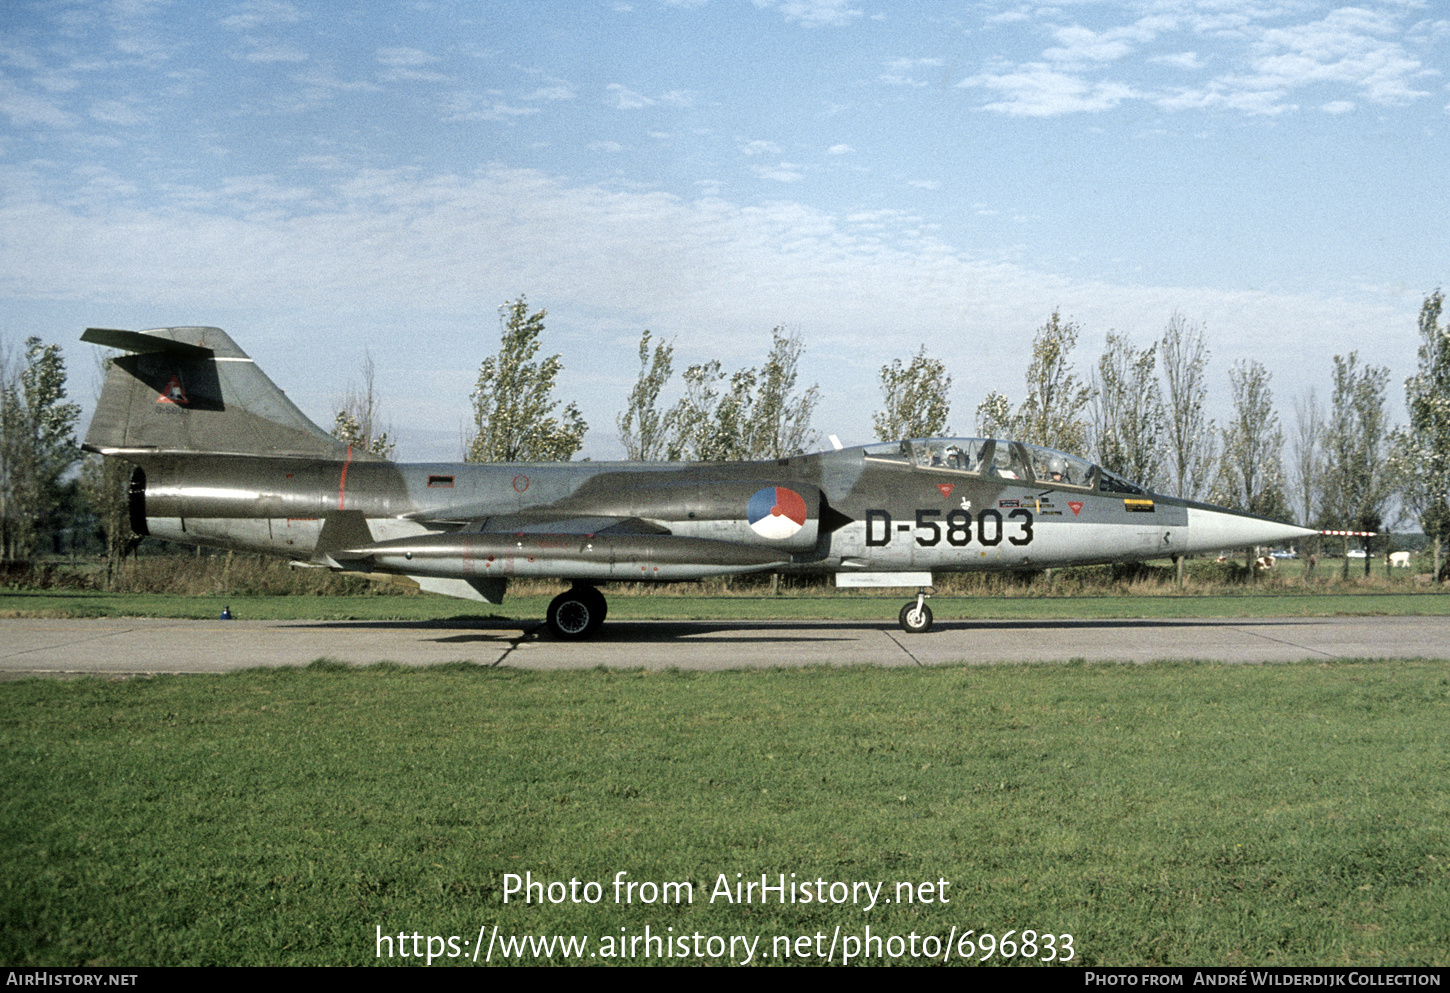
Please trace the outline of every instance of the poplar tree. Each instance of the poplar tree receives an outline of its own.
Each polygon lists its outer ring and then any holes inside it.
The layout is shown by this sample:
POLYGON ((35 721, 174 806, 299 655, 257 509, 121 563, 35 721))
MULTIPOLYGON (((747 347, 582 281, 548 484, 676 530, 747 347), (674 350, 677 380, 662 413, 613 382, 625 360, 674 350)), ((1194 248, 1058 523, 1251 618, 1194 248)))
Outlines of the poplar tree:
POLYGON ((1324 439, 1325 427, 1318 397, 1312 388, 1295 400, 1295 439, 1292 469, 1292 481, 1298 502, 1295 508, 1299 515, 1299 520, 1306 525, 1315 519, 1323 497, 1324 457, 1324 439))
MULTIPOLYGON (((1385 407, 1389 373, 1386 367, 1359 366, 1356 352, 1347 357, 1334 356, 1334 387, 1329 420, 1325 434, 1325 463, 1323 498, 1324 528, 1382 532, 1383 528, 1383 509, 1392 491, 1392 475, 1387 464, 1388 421, 1385 407)), ((1365 573, 1369 574, 1370 562, 1366 554, 1365 573)), ((1348 575, 1347 556, 1343 572, 1348 575)), ((1362 542, 1367 551, 1369 540, 1362 542)))
POLYGON ((1033 343, 1033 357, 1027 375, 1027 397, 1015 417, 1019 440, 1070 453, 1081 455, 1087 448, 1088 423, 1083 416, 1096 391, 1090 385, 1082 382, 1073 371, 1071 356, 1081 327, 1072 321, 1062 322, 1058 311, 1054 311, 1046 324, 1039 328, 1033 343))
POLYGON ((712 360, 705 363, 692 365, 684 372, 685 394, 664 416, 664 428, 667 434, 666 455, 670 461, 688 460, 692 461, 703 460, 714 447, 715 413, 719 393, 715 386, 722 377, 720 361, 712 360))
POLYGON ((625 409, 616 420, 620 440, 626 452, 626 458, 635 461, 655 461, 665 455, 667 446, 665 416, 658 408, 658 400, 661 390, 671 377, 672 369, 673 344, 661 342, 650 352, 651 332, 644 330, 639 346, 640 372, 625 409))
POLYGON ((1109 332, 1105 350, 1099 361, 1095 381, 1097 394, 1093 405, 1098 463, 1106 470, 1155 490, 1160 489, 1163 464, 1163 438, 1167 425, 1156 370, 1156 344, 1142 351, 1135 351, 1125 336, 1109 332))
POLYGON ((1233 402, 1232 418, 1222 433, 1222 453, 1212 501, 1234 509, 1265 517, 1285 519, 1290 516, 1284 494, 1282 462, 1283 434, 1273 403, 1269 372, 1259 362, 1236 362, 1230 373, 1233 402))
POLYGON ((1444 295, 1438 289, 1424 300, 1418 323, 1421 340, 1418 372, 1404 383, 1410 424, 1395 435, 1394 460, 1401 491, 1407 508, 1417 516, 1425 534, 1432 539, 1434 550, 1434 575, 1442 577, 1445 545, 1450 541, 1450 324, 1440 323, 1444 295))
POLYGON ((555 381, 563 366, 559 354, 535 362, 546 315, 543 309, 530 314, 524 296, 500 306, 500 352, 484 360, 472 398, 476 432, 467 447, 466 460, 475 462, 568 461, 581 447, 587 426, 574 402, 566 405, 560 417, 553 414, 561 402, 553 398, 555 381))
POLYGON ((934 437, 951 433, 947 423, 950 407, 948 396, 953 382, 942 361, 928 357, 925 344, 905 367, 899 357, 881 369, 880 382, 884 400, 883 407, 873 418, 876 437, 882 441, 934 437))
POLYGON ((1092 386, 1081 381, 1073 370, 1071 355, 1081 328, 1072 321, 1062 321, 1057 310, 1034 336, 1032 358, 1026 377, 1027 397, 1014 412, 1005 394, 993 392, 976 408, 978 432, 989 437, 1009 438, 1079 455, 1086 452, 1089 425, 1083 415, 1096 393, 1092 386))
POLYGON ((346 444, 384 458, 392 458, 397 443, 389 439, 388 431, 380 430, 380 403, 375 388, 375 367, 369 352, 365 353, 360 387, 350 383, 341 409, 336 412, 332 435, 346 444))
POLYGON ((818 442, 819 434, 812 427, 812 417, 819 400, 819 387, 814 385, 798 393, 796 389, 799 362, 805 346, 799 335, 790 333, 781 325, 772 331, 772 350, 756 378, 753 408, 749 420, 749 458, 781 458, 804 452, 818 442))
POLYGON ((810 424, 819 398, 818 385, 797 393, 798 363, 804 348, 800 338, 777 326, 773 332, 773 347, 762 368, 747 367, 730 375, 728 388, 722 391, 716 387, 725 377, 718 360, 690 366, 684 374, 686 393, 666 414, 662 422, 667 439, 666 454, 672 460, 734 461, 786 457, 813 446, 819 437, 810 424))
POLYGON ((62 477, 81 457, 73 435, 80 412, 79 405, 66 401, 66 370, 60 346, 44 344, 38 336, 26 338, 24 364, 17 375, 7 376, 0 386, 0 472, 0 515, 3 519, 5 550, 11 558, 28 558, 34 555, 45 532, 55 524, 55 510, 60 502, 62 477))
POLYGON ((1176 312, 1171 317, 1161 344, 1169 456, 1167 469, 1174 494, 1181 498, 1198 500, 1209 484, 1208 477, 1214 454, 1214 424, 1205 416, 1206 394, 1205 372, 1209 357, 1201 327, 1190 324, 1176 312))

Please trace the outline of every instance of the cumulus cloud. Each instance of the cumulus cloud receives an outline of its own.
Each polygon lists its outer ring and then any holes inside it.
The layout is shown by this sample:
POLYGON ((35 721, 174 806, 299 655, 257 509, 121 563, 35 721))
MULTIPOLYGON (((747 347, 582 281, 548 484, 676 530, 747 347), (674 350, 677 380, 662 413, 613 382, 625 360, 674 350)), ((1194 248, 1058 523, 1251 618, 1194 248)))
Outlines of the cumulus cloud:
POLYGON ((797 23, 809 27, 832 26, 845 26, 860 18, 863 11, 850 6, 846 0, 752 0, 757 8, 778 10, 788 22, 797 23))
POLYGON ((653 105, 655 101, 620 84, 609 84, 606 88, 609 102, 617 109, 625 110, 642 108, 653 105))
POLYGON ((529 94, 525 99, 536 100, 561 101, 574 99, 576 95, 572 88, 562 83, 536 89, 533 93, 529 94))
POLYGON ((239 5, 235 8, 236 12, 220 19, 218 23, 225 28, 236 31, 251 31, 267 26, 296 23, 300 20, 302 15, 294 5, 273 0, 254 0, 239 5))
POLYGON ((538 106, 513 106, 500 99, 497 94, 485 93, 454 92, 443 98, 442 109, 444 119, 456 121, 472 120, 511 123, 518 118, 539 113, 538 106))
POLYGON ((1000 97, 983 105, 984 109, 1020 116, 1052 116, 1069 113, 1106 111, 1137 95, 1130 86, 1114 82, 1090 82, 1079 76, 1061 72, 1043 65, 1033 65, 1002 73, 984 73, 964 80, 958 85, 965 88, 978 88, 995 91, 1000 97))
POLYGON ((251 51, 244 56, 246 61, 261 63, 288 62, 304 62, 309 58, 308 54, 292 46, 275 42, 255 42, 251 51))
POLYGON ((78 118, 66 110, 52 98, 26 91, 10 80, 0 77, 0 114, 7 116, 14 127, 21 129, 37 125, 58 129, 70 129, 78 125, 78 118))
POLYGON ((752 172, 759 178, 788 183, 798 181, 804 177, 802 166, 783 161, 774 166, 756 165, 750 167, 752 172))
POLYGON ((942 60, 935 58, 922 58, 918 59, 895 59, 886 63, 887 72, 882 74, 878 79, 889 85, 923 87, 930 85, 925 81, 917 79, 911 74, 916 70, 922 68, 934 68, 943 66, 942 60))
POLYGON ((416 67, 438 62, 439 58, 421 50, 408 47, 391 47, 377 49, 376 60, 384 65, 392 67, 416 67))
MULTIPOLYGON (((1001 62, 959 84, 997 94, 983 108, 1016 115, 1039 116, 1108 110, 1128 99, 1144 99, 1168 111, 1217 108, 1252 114, 1280 114, 1298 109, 1294 95, 1313 86, 1356 90, 1362 100, 1387 106, 1408 103, 1426 95, 1425 81, 1439 73, 1425 66, 1405 42, 1423 31, 1420 21, 1407 25, 1409 7, 1342 7, 1312 21, 1295 21, 1296 7, 1270 7, 1247 0, 1193 8, 1167 4, 1164 12, 1115 27, 1096 29, 1073 23, 1047 28, 1054 44, 1042 50, 1039 59, 1018 63, 1001 62), (1184 82, 1183 73, 1196 73, 1212 65, 1222 67, 1217 76, 1184 82), (1187 34, 1200 46, 1184 51, 1178 43, 1187 34), (1154 73, 1157 68, 1176 70, 1179 75, 1159 79, 1154 73), (1110 65, 1116 79, 1103 76, 1110 65)), ((1316 100, 1315 106, 1337 108, 1348 99, 1316 100)))

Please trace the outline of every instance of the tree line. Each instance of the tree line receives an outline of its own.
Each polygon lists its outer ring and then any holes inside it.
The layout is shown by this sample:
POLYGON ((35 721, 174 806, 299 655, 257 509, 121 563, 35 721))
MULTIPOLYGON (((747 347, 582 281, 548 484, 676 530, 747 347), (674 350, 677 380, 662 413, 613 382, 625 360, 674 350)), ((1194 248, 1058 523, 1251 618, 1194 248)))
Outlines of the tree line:
MULTIPOLYGON (((975 409, 975 434, 1010 438, 1092 458, 1106 469, 1160 492, 1326 529, 1383 531, 1396 499, 1402 519, 1416 521, 1434 543, 1437 574, 1450 533, 1450 326, 1442 321, 1443 293, 1427 296, 1419 316, 1419 368, 1405 383, 1409 424, 1392 428, 1386 410, 1390 371, 1361 363, 1356 353, 1334 356, 1327 404, 1311 387, 1295 404, 1290 447, 1274 401, 1269 372, 1258 361, 1238 360, 1229 371, 1230 416, 1221 426, 1207 416, 1209 350, 1204 327, 1174 313, 1161 338, 1142 348, 1114 331, 1085 377, 1073 365, 1081 326, 1055 311, 1036 332, 1020 404, 993 390, 975 409)), ((0 556, 13 560, 61 550, 64 537, 103 547, 113 563, 133 540, 126 521, 126 466, 89 457, 82 466, 74 434, 80 408, 66 398, 66 370, 60 347, 30 336, 21 356, 0 349, 0 556)), ((821 439, 811 423, 821 390, 797 383, 804 343, 798 334, 776 326, 764 364, 727 372, 719 360, 693 364, 682 372, 683 394, 670 406, 660 400, 674 374, 674 345, 643 331, 638 348, 639 374, 614 425, 628 459, 725 461, 779 458, 811 450, 821 439)), ((588 426, 577 406, 555 398, 561 355, 538 358, 547 314, 519 298, 499 308, 500 350, 483 360, 471 399, 472 424, 463 444, 467 461, 567 461, 580 451, 588 426)), ((922 345, 910 361, 894 360, 880 369, 881 405, 872 418, 878 440, 950 435, 950 371, 922 345)), ((351 385, 334 419, 333 436, 386 458, 396 446, 382 426, 371 358, 366 356, 361 385, 351 385)))

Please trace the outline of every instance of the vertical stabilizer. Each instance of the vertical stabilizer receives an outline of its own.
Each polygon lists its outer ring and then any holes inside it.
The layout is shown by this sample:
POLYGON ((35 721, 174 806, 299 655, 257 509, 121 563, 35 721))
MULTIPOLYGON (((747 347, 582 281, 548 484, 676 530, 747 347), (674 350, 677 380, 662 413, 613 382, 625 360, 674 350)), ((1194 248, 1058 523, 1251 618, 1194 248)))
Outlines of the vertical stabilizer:
MULTIPOLYGON (((132 458, 170 454, 235 454, 347 459, 348 447, 313 424, 222 330, 209 327, 176 327, 139 332, 88 328, 81 340, 133 353, 113 360, 83 446, 89 451, 132 458)), ((354 450, 349 457, 359 461, 377 461, 377 456, 354 450)))

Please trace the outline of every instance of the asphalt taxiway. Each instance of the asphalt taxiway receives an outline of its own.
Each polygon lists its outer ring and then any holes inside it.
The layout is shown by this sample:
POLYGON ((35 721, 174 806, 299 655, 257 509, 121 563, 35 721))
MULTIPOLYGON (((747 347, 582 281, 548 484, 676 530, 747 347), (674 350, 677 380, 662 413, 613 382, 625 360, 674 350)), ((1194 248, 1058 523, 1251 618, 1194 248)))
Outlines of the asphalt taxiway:
POLYGON ((360 665, 385 661, 421 666, 461 661, 535 669, 608 667, 702 670, 821 664, 902 666, 971 663, 1190 660, 1238 663, 1260 663, 1359 658, 1450 658, 1450 618, 1441 617, 1264 618, 941 622, 927 635, 907 635, 894 624, 844 621, 611 621, 589 642, 563 642, 552 639, 541 625, 448 622, 175 620, 157 619, 0 619, 0 679, 37 675, 219 672, 258 666, 302 666, 323 657, 360 665))

